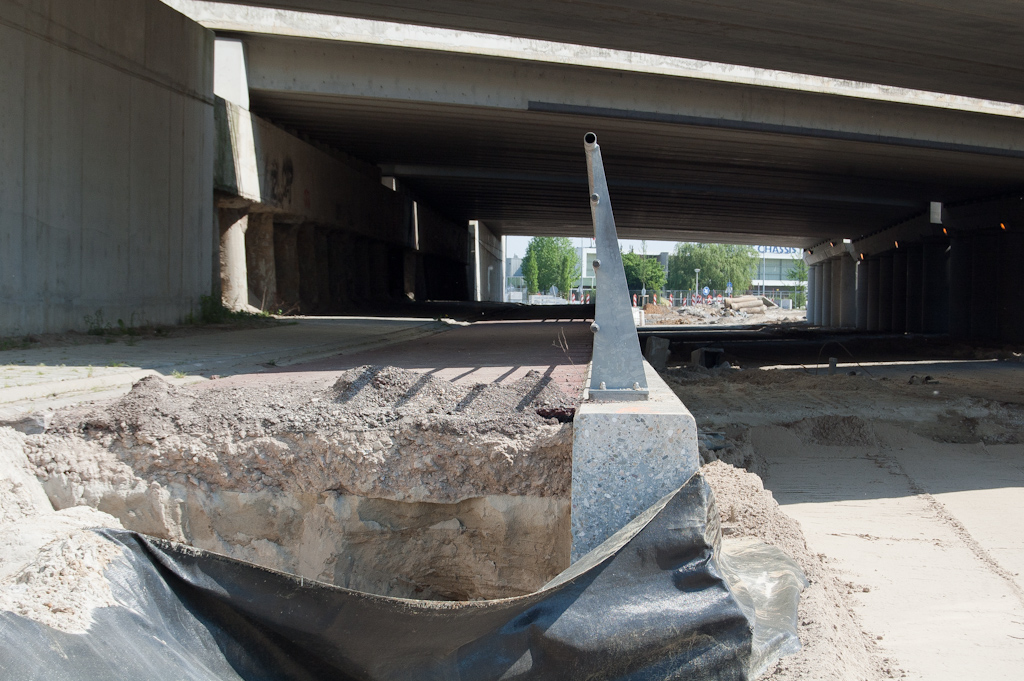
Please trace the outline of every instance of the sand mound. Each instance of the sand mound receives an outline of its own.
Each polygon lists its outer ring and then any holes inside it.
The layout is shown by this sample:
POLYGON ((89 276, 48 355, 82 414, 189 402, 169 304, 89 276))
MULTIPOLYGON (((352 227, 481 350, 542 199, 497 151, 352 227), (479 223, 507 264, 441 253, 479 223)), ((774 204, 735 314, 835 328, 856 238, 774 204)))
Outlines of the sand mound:
POLYGON ((829 415, 805 419, 791 426, 798 432, 806 433, 809 441, 819 445, 832 446, 863 446, 872 444, 874 439, 872 434, 870 425, 862 418, 855 416, 829 415))
MULTIPOLYGON (((72 633, 83 633, 89 629, 94 611, 98 608, 117 605, 103 571, 109 563, 121 555, 121 549, 89 529, 77 529, 42 546, 28 565, 12 576, 0 582, 0 610, 10 611, 56 629, 72 633)), ((96 519, 104 526, 117 526, 117 521, 98 513, 96 519)))
POLYGON ((717 460, 702 467, 701 471, 714 491, 725 537, 753 537, 783 549, 799 563, 810 583, 801 596, 799 608, 799 633, 803 649, 798 654, 782 658, 764 678, 774 681, 792 681, 812 679, 816 681, 858 681, 881 678, 885 675, 867 646, 867 642, 842 596, 842 583, 821 557, 809 552, 799 523, 783 513, 769 491, 765 490, 759 476, 717 460))
POLYGON ((121 527, 117 519, 91 508, 79 507, 55 512, 38 481, 28 473, 29 465, 24 453, 25 436, 8 428, 0 428, 0 610, 10 611, 60 630, 76 633, 87 631, 94 609, 114 604, 109 584, 103 576, 103 568, 120 554, 120 549, 88 529, 96 527, 121 527))

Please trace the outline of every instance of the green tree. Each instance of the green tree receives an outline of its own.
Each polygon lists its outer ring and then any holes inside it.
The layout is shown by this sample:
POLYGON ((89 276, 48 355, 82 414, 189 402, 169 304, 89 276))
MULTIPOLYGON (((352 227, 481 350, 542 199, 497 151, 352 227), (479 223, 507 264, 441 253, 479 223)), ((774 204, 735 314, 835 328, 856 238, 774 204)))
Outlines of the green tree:
POLYGON ((798 286, 794 288, 793 298, 794 302, 794 307, 803 307, 806 303, 806 283, 808 276, 808 269, 806 263, 801 259, 794 261, 794 266, 787 271, 786 275, 787 279, 800 282, 798 286))
POLYGON ((524 258, 521 264, 522 273, 523 272, 528 294, 535 294, 539 291, 538 284, 538 269, 536 259, 532 258, 524 258))
POLYGON ((695 285, 695 269, 700 269, 699 280, 701 287, 707 286, 715 290, 724 290, 730 281, 733 285, 734 291, 738 293, 748 290, 752 279, 756 273, 759 256, 753 247, 724 244, 679 243, 669 261, 669 289, 692 289, 695 285))
POLYGON ((623 253, 622 258, 628 289, 646 289, 650 292, 662 290, 665 286, 666 278, 664 269, 659 261, 655 258, 650 258, 632 251, 628 253, 623 253))
POLYGON ((579 259, 574 249, 572 254, 563 254, 559 270, 559 276, 557 286, 561 294, 568 298, 569 291, 572 289, 574 282, 579 280, 579 259))
POLYGON ((563 237, 534 237, 529 243, 522 264, 524 274, 529 282, 529 272, 536 267, 536 283, 537 291, 546 292, 554 285, 563 295, 567 295, 573 284, 578 278, 579 264, 579 257, 570 240, 563 237))

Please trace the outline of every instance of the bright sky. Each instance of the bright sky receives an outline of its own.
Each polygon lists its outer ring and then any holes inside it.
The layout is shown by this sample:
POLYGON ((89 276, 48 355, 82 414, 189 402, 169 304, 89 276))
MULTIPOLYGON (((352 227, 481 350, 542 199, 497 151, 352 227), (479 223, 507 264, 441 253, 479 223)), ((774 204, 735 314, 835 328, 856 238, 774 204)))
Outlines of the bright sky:
MULTIPOLYGON (((506 244, 506 257, 524 257, 528 244, 532 237, 522 236, 508 236, 506 244)), ((671 241, 661 241, 647 240, 646 245, 648 255, 657 255, 663 252, 673 253, 677 242, 671 241)), ((633 240, 619 239, 620 248, 625 252, 629 252, 630 248, 639 253, 643 252, 643 242, 639 240, 633 240)), ((573 245, 578 248, 581 244, 585 246, 590 246, 594 243, 592 239, 571 238, 573 245)))

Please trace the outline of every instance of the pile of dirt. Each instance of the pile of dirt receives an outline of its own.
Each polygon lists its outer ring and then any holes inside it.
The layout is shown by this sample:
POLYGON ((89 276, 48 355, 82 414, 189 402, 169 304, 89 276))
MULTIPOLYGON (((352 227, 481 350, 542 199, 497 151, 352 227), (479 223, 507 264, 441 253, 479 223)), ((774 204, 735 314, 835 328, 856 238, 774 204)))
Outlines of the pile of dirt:
POLYGON ((71 633, 85 633, 92 622, 93 612, 99 608, 116 605, 109 583, 104 574, 106 566, 121 555, 120 549, 90 529, 77 529, 42 546, 29 564, 10 577, 0 581, 0 610, 9 611, 56 629, 71 633))
MULTIPOLYGON (((777 307, 761 307, 745 309, 725 309, 716 303, 710 305, 693 305, 672 309, 663 307, 648 312, 645 321, 646 325, 716 325, 727 326, 750 325, 775 325, 805 322, 805 312, 801 310, 783 310, 777 307)), ((660 307, 650 305, 646 307, 660 307)))
POLYGON ((77 474, 80 485, 92 474, 116 475, 114 460, 95 451, 102 448, 149 483, 189 482, 210 491, 259 492, 268 489, 317 493, 327 490, 373 498, 420 502, 453 503, 489 494, 566 496, 570 485, 571 426, 538 415, 538 410, 573 407, 572 401, 555 385, 534 371, 512 385, 491 384, 468 387, 398 368, 366 366, 344 372, 331 387, 295 382, 268 388, 248 385, 220 388, 214 382, 204 389, 172 386, 156 376, 143 379, 126 396, 109 405, 66 410, 56 415, 47 433, 30 442, 30 456, 45 477, 77 474))
POLYGON ((782 658, 764 678, 773 681, 793 681, 811 679, 818 681, 856 681, 889 677, 885 664, 874 652, 843 598, 844 584, 821 556, 809 552, 800 524, 783 513, 769 490, 765 490, 760 476, 717 460, 702 467, 701 472, 713 490, 720 515, 723 537, 753 537, 784 550, 800 564, 809 583, 800 598, 798 628, 802 650, 795 655, 782 658))
POLYGON ((509 596, 532 591, 568 566, 572 425, 546 415, 571 415, 576 404, 548 379, 533 371, 514 384, 463 385, 393 367, 364 366, 345 372, 334 381, 293 381, 270 388, 255 384, 175 387, 154 376, 140 381, 129 394, 111 403, 58 411, 46 433, 25 437, 25 452, 54 509, 87 506, 111 514, 127 529, 186 543, 301 576, 383 595, 460 600, 509 596))
POLYGON ((105 566, 120 555, 120 550, 90 530, 97 527, 121 527, 117 519, 91 508, 79 507, 55 512, 38 481, 33 477, 24 452, 25 436, 9 428, 0 428, 0 610, 10 611, 59 630, 75 633, 87 631, 94 610, 114 603, 110 587, 103 575, 105 566))

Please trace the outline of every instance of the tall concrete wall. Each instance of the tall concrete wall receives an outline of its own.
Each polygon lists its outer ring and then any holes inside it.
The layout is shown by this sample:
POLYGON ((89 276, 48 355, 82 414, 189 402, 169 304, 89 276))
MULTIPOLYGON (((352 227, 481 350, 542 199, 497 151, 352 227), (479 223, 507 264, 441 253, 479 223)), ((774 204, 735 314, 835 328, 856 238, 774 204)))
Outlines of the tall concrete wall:
POLYGON ((156 0, 49 0, 0 0, 0 335, 84 329, 99 309, 106 321, 173 323, 198 307, 199 296, 212 292, 216 240, 211 192, 213 159, 212 34, 156 0))

